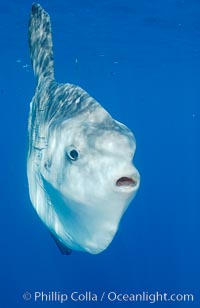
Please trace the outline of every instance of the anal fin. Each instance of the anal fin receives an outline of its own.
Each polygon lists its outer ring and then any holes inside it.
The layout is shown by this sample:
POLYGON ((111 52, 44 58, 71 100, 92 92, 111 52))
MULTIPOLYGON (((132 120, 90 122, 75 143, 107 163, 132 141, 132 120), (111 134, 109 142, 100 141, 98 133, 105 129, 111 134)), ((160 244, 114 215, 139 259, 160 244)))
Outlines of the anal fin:
POLYGON ((63 244, 61 242, 55 235, 50 232, 51 235, 60 251, 63 255, 70 255, 72 253, 72 249, 71 249, 67 247, 63 244))

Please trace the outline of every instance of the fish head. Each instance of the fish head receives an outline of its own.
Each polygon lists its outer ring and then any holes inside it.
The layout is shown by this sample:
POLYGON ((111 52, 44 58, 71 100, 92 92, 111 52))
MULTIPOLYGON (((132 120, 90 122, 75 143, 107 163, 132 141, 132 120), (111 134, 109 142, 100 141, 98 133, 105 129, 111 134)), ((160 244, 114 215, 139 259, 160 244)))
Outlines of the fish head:
POLYGON ((95 121, 95 117, 87 121, 89 117, 83 118, 83 117, 67 120, 60 124, 50 131, 48 144, 48 148, 42 162, 41 172, 45 183, 45 189, 48 194, 57 216, 60 224, 56 232, 63 241, 69 248, 86 251, 92 253, 98 253, 106 249, 112 240, 118 228, 119 223, 125 211, 138 190, 140 181, 139 173, 133 164, 133 158, 136 147, 135 139, 131 131, 124 125, 114 120, 107 114, 102 121, 95 121))

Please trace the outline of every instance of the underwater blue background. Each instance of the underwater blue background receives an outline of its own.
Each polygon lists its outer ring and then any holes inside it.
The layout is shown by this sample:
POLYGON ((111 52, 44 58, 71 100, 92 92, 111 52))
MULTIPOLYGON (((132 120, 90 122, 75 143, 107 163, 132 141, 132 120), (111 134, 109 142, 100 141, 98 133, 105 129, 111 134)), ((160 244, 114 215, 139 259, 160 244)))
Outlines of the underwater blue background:
POLYGON ((29 104, 34 92, 35 82, 30 62, 27 41, 27 26, 32 0, 5 1, 0 0, 0 90, 1 118, 0 122, 1 166, 0 264, 1 268, 0 307, 58 307, 62 306, 79 307, 91 306, 106 307, 117 305, 124 307, 134 306, 139 307, 153 306, 162 307, 200 307, 200 238, 199 157, 200 141, 199 136, 200 106, 200 0, 65 0, 39 1, 51 16, 53 35, 56 79, 61 82, 70 82, 80 85, 94 97, 110 112, 113 117, 127 125, 135 134, 137 146, 134 162, 141 175, 141 186, 136 197, 123 217, 118 233, 107 250, 97 256, 74 251, 70 257, 61 255, 45 226, 40 221, 30 203, 26 174, 27 128, 29 104), (74 302, 69 303, 24 301, 22 296, 24 292, 34 293, 36 291, 69 293, 75 291, 82 293, 89 291, 96 293, 113 291, 121 293, 163 292, 174 293, 193 293, 196 301, 188 303, 168 302, 151 304, 147 302, 74 302))

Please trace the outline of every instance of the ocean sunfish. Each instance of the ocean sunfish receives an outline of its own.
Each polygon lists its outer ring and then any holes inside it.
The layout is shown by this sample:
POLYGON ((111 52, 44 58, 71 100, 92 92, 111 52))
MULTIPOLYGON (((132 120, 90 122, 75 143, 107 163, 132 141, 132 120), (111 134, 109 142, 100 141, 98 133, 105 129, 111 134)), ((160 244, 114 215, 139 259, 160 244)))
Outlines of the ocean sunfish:
POLYGON ((35 209, 42 221, 46 225, 63 254, 69 254, 73 249, 94 254, 98 254, 107 248, 116 233, 121 219, 125 211, 138 190, 140 179, 139 173, 132 162, 136 146, 134 135, 126 126, 115 120, 111 116, 99 103, 80 87, 69 83, 63 84, 55 81, 50 17, 39 4, 34 3, 31 10, 28 35, 29 39, 30 55, 37 84, 34 96, 31 101, 28 127, 29 139, 29 144, 27 162, 27 170, 30 199, 35 209))

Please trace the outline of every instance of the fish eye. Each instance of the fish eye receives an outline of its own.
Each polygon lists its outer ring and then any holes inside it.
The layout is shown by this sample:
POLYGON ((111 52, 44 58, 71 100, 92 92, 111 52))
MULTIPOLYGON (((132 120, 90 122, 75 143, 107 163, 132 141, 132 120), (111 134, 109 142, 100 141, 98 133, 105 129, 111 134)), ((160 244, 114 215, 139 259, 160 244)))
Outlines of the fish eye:
POLYGON ((67 152, 68 157, 71 161, 75 161, 78 160, 79 156, 79 154, 78 150, 73 147, 70 147, 67 152))

